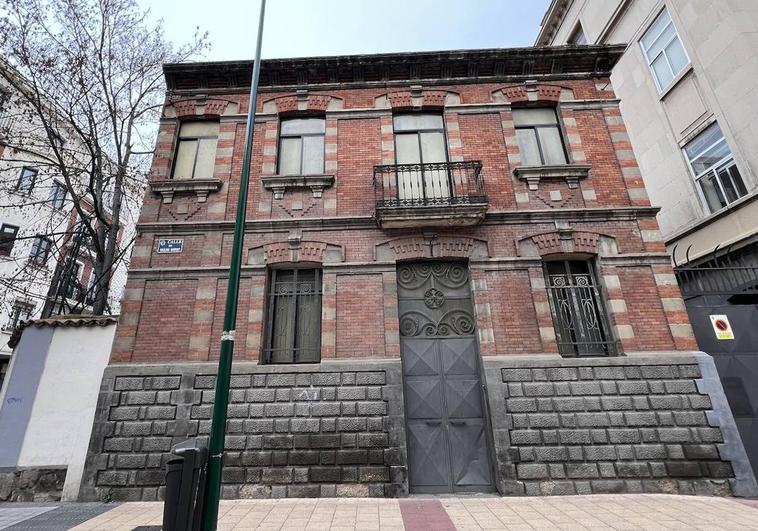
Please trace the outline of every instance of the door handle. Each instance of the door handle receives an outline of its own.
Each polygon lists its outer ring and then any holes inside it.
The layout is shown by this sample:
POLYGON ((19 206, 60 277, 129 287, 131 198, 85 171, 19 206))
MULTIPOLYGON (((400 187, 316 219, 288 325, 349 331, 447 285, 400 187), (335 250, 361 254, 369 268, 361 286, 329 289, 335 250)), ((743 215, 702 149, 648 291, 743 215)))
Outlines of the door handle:
POLYGON ((449 421, 451 425, 457 425, 455 426, 465 425, 467 424, 466 421, 462 420, 451 420, 449 421))
POLYGON ((424 422, 429 426, 434 426, 442 424, 441 423, 441 421, 436 421, 428 420, 424 422))

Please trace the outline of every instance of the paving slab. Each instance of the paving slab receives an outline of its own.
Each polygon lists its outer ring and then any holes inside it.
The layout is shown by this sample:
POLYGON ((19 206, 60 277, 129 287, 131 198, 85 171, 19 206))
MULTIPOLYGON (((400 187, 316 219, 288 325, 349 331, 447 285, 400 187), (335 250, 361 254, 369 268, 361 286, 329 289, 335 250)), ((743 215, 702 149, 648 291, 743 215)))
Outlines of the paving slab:
POLYGON ((57 506, 28 506, 22 505, 18 506, 10 505, 0 506, 0 530, 5 530, 16 524, 35 517, 46 512, 54 510, 57 506))
POLYGON ((5 527, 0 524, 0 529, 7 531, 58 531, 70 529, 99 515, 116 508, 119 504, 89 503, 65 503, 57 506, 47 507, 28 505, 16 507, 11 504, 0 506, 0 522, 2 522, 3 514, 12 511, 25 511, 28 516, 5 527))
MULTIPOLYGON (((758 531, 758 507, 732 498, 647 494, 626 494, 547 497, 445 496, 414 497, 399 499, 348 498, 253 500, 221 501, 218 531, 239 531, 256 529, 313 531, 318 530, 383 531, 396 530, 476 530, 491 529, 514 530, 657 530, 680 529, 711 531, 758 531)), ((160 526, 162 518, 162 503, 157 502, 126 503, 74 527, 74 531, 132 531, 141 526, 160 526)))

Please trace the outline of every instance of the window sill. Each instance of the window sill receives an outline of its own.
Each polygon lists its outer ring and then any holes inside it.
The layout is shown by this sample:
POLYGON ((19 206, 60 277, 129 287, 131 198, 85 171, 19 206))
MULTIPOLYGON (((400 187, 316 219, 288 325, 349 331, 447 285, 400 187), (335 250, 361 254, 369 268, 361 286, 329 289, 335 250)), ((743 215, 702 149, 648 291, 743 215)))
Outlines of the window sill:
POLYGON ((588 177, 591 166, 584 164, 566 164, 560 165, 524 166, 518 167, 513 170, 514 175, 519 179, 526 181, 530 190, 538 190, 540 181, 557 180, 565 180, 569 188, 573 189, 578 187, 578 181, 588 177))
POLYGON ((264 188, 274 192, 274 199, 282 199, 286 191, 290 189, 296 189, 309 188, 314 198, 321 198, 324 189, 333 186, 335 179, 335 175, 327 175, 321 174, 317 175, 274 175, 260 177, 264 188))
MULTIPOLYGON (((659 102, 660 101, 664 100, 667 95, 692 71, 693 71, 693 67, 692 63, 688 63, 672 80, 664 89, 658 91, 659 102)), ((657 89, 657 84, 654 79, 654 84, 656 84, 657 89)), ((651 75, 655 76, 654 75, 651 70, 651 75)))
POLYGON ((202 203, 206 201, 209 194, 219 191, 223 185, 221 179, 170 179, 168 180, 154 181, 149 183, 150 189, 154 193, 161 195, 163 204, 168 204, 172 203, 174 195, 183 193, 192 194, 196 194, 198 202, 202 203))

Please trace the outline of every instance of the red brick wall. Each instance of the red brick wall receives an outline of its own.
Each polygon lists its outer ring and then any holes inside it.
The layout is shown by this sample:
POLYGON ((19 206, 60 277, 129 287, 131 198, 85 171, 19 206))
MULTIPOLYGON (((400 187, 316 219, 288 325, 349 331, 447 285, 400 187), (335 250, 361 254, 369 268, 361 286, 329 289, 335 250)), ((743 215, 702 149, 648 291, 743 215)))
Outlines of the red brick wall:
MULTIPOLYGON (((509 111, 500 98, 507 82, 421 87, 454 93, 462 105, 494 104, 492 108, 445 107, 451 160, 482 160, 490 213, 523 213, 522 218, 470 227, 413 229, 384 231, 371 225, 374 213, 373 166, 394 162, 390 108, 378 108, 375 101, 390 90, 379 87, 308 92, 340 99, 341 112, 327 111, 327 144, 336 140, 337 153, 327 152, 327 165, 336 180, 318 199, 308 190, 289 190, 278 200, 261 185, 261 176, 274 174, 279 122, 268 101, 294 92, 263 92, 259 101, 260 118, 256 125, 247 220, 266 222, 245 236, 245 264, 249 249, 299 236, 303 241, 325 242, 344 252, 344 262, 324 266, 322 353, 323 358, 397 356, 397 310, 393 263, 376 263, 377 247, 393 239, 424 234, 473 238, 484 243, 488 259, 473 259, 470 266, 481 348, 483 355, 557 352, 539 257, 520 256, 524 240, 560 229, 594 233, 620 255, 634 254, 637 266, 619 265, 601 256, 598 271, 607 298, 616 301, 608 320, 625 350, 694 349, 694 341, 687 333, 687 313, 678 309, 679 289, 667 283, 671 275, 652 211, 619 219, 619 208, 648 205, 615 101, 602 101, 603 108, 586 108, 580 103, 565 104, 560 113, 573 162, 591 164, 590 177, 572 189, 563 181, 543 182, 535 192, 512 174, 520 159, 509 111), (549 216, 534 220, 527 211, 556 211, 575 209, 557 225, 549 216), (319 221, 333 216, 362 226, 336 229, 319 221), (490 266, 489 260, 527 260, 516 267, 490 266), (582 212, 586 207, 610 209, 601 215, 582 212), (550 191, 562 193, 560 202, 550 198, 550 191), (644 265, 649 252, 652 265, 644 265), (666 310, 659 299, 667 299, 666 310)), ((238 195, 244 143, 244 123, 231 115, 221 123, 215 174, 224 187, 200 203, 194 195, 176 195, 169 204, 148 191, 143 208, 141 234, 136 244, 113 355, 113 361, 208 360, 218 356, 226 290, 225 267, 230 261, 232 226, 238 195), (184 237, 185 252, 175 255, 154 254, 156 237, 184 237), (159 220, 160 228, 143 225, 159 220)), ((263 266, 258 264, 253 277, 242 281, 236 335, 236 359, 259 360, 265 311, 263 266)), ((167 117, 161 124, 150 180, 167 179, 173 156, 176 121, 167 117)), ((614 97, 610 91, 597 89, 608 80, 580 79, 554 82, 573 91, 575 100, 601 100, 614 97)), ((228 94, 243 112, 247 105, 247 96, 228 94)))

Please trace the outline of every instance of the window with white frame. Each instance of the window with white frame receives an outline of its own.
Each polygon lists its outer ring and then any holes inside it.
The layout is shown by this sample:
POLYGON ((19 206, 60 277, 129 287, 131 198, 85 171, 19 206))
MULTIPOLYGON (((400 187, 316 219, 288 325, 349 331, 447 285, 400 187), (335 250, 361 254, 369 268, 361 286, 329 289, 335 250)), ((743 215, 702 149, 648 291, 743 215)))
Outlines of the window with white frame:
POLYGON ((747 194, 747 191, 730 149, 718 124, 713 123, 684 147, 684 151, 704 202, 710 213, 717 211, 747 194))
POLYGON ((31 319, 35 309, 35 305, 33 303, 21 301, 15 301, 13 304, 10 315, 3 328, 6 330, 13 330, 23 321, 31 319))
POLYGON ((674 25, 665 7, 642 37, 640 43, 644 54, 659 91, 660 93, 667 88, 678 74, 688 65, 689 59, 674 25))

